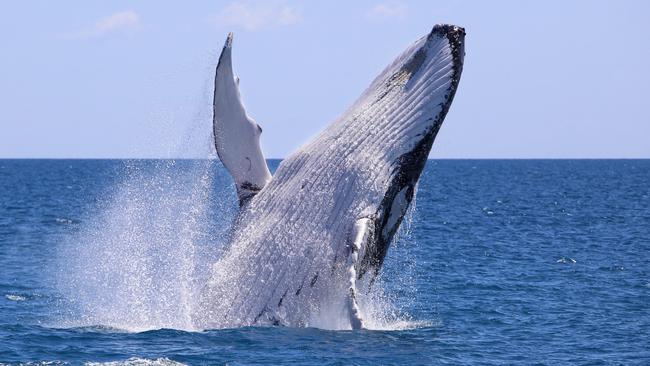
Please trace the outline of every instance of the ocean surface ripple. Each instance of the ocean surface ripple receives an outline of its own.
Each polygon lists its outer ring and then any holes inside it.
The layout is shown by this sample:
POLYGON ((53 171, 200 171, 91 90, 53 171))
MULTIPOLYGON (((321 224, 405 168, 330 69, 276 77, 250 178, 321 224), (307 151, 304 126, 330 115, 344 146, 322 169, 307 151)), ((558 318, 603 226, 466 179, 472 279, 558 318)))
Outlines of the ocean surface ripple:
POLYGON ((212 330, 195 329, 192 322, 193 300, 227 240, 229 226, 237 209, 232 182, 219 162, 211 160, 0 160, 0 364, 56 365, 61 364, 120 365, 236 364, 497 364, 646 365, 650 363, 650 160, 430 160, 423 174, 409 224, 389 251, 379 286, 382 293, 373 311, 378 330, 346 331, 309 328, 261 327, 212 330))

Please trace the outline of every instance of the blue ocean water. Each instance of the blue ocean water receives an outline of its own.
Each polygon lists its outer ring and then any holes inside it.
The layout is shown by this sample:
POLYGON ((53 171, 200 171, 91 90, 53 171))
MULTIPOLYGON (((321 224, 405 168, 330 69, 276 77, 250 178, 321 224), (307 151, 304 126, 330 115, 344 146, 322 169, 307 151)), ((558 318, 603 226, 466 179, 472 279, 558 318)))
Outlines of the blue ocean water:
POLYGON ((380 283, 389 303, 385 314, 391 325, 384 329, 353 331, 306 328, 264 327, 218 330, 192 330, 187 309, 204 273, 219 252, 236 208, 234 192, 225 170, 215 161, 31 160, 0 160, 0 363, 15 364, 261 364, 493 364, 650 365, 650 160, 429 160, 419 184, 416 206, 398 241, 389 250, 380 283))

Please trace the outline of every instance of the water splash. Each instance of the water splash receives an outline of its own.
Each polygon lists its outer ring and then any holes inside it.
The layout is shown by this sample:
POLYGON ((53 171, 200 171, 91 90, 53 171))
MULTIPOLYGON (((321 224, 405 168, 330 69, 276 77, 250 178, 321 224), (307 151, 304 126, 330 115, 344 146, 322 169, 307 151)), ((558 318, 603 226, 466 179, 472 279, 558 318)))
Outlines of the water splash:
POLYGON ((88 366, 181 366, 185 365, 185 364, 171 360, 167 358, 149 359, 133 357, 123 361, 97 362, 89 362, 85 364, 88 366))
POLYGON ((213 160, 191 161, 137 161, 126 163, 125 180, 109 193, 98 215, 89 218, 84 228, 63 247, 59 275, 59 287, 69 302, 62 326, 78 326, 101 325, 136 331, 161 328, 194 330, 192 319, 195 301, 221 246, 225 241, 233 207, 225 202, 234 202, 234 197, 216 197, 213 189, 218 163, 213 160))
POLYGON ((6 294, 5 297, 8 300, 18 302, 25 301, 28 299, 24 296, 13 294, 6 294))
MULTIPOLYGON (((58 264, 58 287, 64 298, 57 327, 77 327, 102 326, 129 331, 141 331, 164 328, 198 330, 196 319, 201 291, 208 279, 220 269, 213 267, 227 243, 231 223, 237 212, 235 191, 225 170, 217 160, 152 160, 127 162, 123 168, 123 180, 104 194, 96 210, 87 214, 81 225, 82 229, 62 244, 58 264)), ((401 289, 414 289, 407 257, 407 266, 380 276, 372 286, 362 282, 359 303, 366 327, 370 329, 389 330, 405 329, 428 325, 412 320, 404 310, 406 300, 386 291, 385 275, 390 276, 390 283, 397 281, 401 289)), ((324 329, 350 329, 349 316, 343 299, 332 299, 316 312, 308 325, 324 329)), ((403 258, 408 255, 412 241, 409 230, 415 208, 410 208, 391 252, 403 258)))
MULTIPOLYGON (((164 328, 188 330, 201 330, 197 317, 201 317, 200 293, 210 277, 220 270, 214 266, 228 241, 231 224, 238 210, 236 197, 230 176, 213 155, 210 159, 200 160, 139 160, 126 162, 119 175, 124 179, 103 194, 95 207, 89 210, 81 221, 81 230, 60 245, 58 265, 57 284, 62 296, 56 327, 78 327, 101 326, 129 331, 141 331, 164 328)), ((359 301, 366 328, 388 330, 427 326, 420 322, 415 322, 401 309, 405 308, 404 297, 397 301, 394 293, 386 294, 384 280, 380 276, 375 284, 361 292, 359 301)), ((337 298, 323 304, 308 325, 326 329, 350 329, 349 316, 343 300, 337 298)), ((390 255, 409 255, 410 229, 415 203, 415 199, 405 218, 390 255)), ((392 271, 390 281, 398 281, 403 288, 413 288, 407 259, 406 271, 392 271)))

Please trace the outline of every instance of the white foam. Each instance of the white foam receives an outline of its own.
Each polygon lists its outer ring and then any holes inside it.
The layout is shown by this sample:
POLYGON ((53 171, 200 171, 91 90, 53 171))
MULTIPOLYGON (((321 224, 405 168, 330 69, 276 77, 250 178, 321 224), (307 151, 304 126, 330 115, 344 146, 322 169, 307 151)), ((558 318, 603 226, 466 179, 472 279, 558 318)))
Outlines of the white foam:
POLYGON ((182 363, 171 360, 167 358, 149 359, 133 357, 123 361, 97 362, 88 362, 84 365, 91 366, 180 366, 187 365, 182 363))
POLYGON ((574 264, 578 262, 575 259, 567 257, 562 257, 556 261, 556 263, 567 264, 574 264))
POLYGON ((18 302, 22 301, 26 301, 27 299, 26 297, 19 295, 11 294, 7 294, 6 293, 5 298, 11 301, 15 301, 18 302))

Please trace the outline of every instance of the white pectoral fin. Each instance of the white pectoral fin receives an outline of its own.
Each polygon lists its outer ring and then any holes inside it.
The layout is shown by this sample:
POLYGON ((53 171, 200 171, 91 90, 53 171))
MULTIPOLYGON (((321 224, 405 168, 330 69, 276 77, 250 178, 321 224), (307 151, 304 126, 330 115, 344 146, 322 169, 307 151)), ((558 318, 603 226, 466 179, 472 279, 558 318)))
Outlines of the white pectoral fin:
POLYGON ((354 329, 360 329, 364 327, 364 323, 357 300, 358 292, 356 284, 357 278, 357 267, 361 256, 367 247, 373 236, 374 226, 373 220, 369 218, 360 218, 355 223, 348 241, 348 245, 349 249, 347 265, 348 269, 349 283, 347 303, 351 326, 354 329))
POLYGON ((261 128, 247 114, 243 105, 238 87, 239 79, 234 76, 232 65, 232 33, 230 33, 223 48, 216 70, 213 106, 213 129, 218 156, 233 178, 236 184, 240 205, 244 204, 262 189, 272 178, 260 147, 260 140, 261 128))

